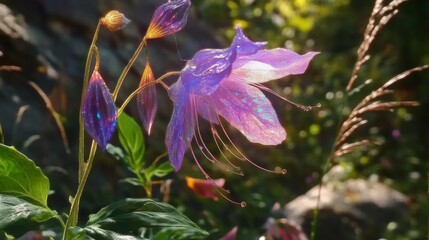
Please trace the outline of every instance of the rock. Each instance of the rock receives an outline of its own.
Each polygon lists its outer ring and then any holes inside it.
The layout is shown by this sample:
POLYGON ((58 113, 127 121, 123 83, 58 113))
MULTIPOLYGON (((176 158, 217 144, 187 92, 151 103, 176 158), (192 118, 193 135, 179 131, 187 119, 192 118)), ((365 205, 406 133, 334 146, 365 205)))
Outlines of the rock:
MULTIPOLYGON (((407 197, 401 193, 392 189, 384 184, 361 179, 350 179, 345 181, 335 181, 325 183, 320 190, 319 217, 317 223, 317 239, 378 239, 385 230, 388 223, 393 221, 400 222, 406 214, 407 197)), ((297 223, 304 227, 305 232, 309 233, 311 229, 311 223, 314 210, 316 206, 319 194, 319 186, 315 186, 305 194, 288 203, 284 208, 284 216, 289 220, 297 223)))

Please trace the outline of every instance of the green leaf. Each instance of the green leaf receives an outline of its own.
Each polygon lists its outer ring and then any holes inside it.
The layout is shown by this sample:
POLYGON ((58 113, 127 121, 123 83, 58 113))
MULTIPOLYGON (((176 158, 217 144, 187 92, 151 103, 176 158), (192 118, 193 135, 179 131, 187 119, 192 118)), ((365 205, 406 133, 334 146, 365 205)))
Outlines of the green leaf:
POLYGON ((142 132, 142 130, 135 120, 131 117, 122 112, 118 119, 119 140, 122 146, 132 161, 128 164, 132 164, 132 169, 138 169, 142 168, 144 152, 145 152, 144 138, 142 132))
POLYGON ((109 143, 108 143, 106 147, 106 151, 111 155, 117 160, 120 161, 125 161, 125 156, 122 149, 119 147, 113 145, 109 143))
POLYGON ((35 205, 17 197, 13 196, 0 194, 0 229, 4 229, 8 226, 16 223, 21 221, 28 220, 39 222, 43 222, 48 220, 56 216, 57 214, 56 212, 41 206, 35 205))
POLYGON ((165 176, 174 170, 174 169, 169 162, 163 162, 163 163, 157 166, 155 166, 152 168, 148 168, 150 172, 149 172, 146 174, 150 177, 147 178, 151 178, 152 176, 163 177, 165 176))
POLYGON ((141 186, 141 181, 140 183, 139 179, 135 178, 123 178, 125 179, 121 179, 120 182, 122 182, 130 184, 134 186, 141 186))
POLYGON ((102 209, 97 213, 90 216, 87 226, 84 228, 86 233, 90 236, 96 239, 109 239, 111 233, 122 235, 128 235, 137 236, 137 239, 144 239, 142 235, 145 231, 158 233, 165 237, 164 239, 196 239, 204 237, 209 234, 201 229, 188 218, 171 205, 159 202, 149 199, 126 199, 112 204, 102 209))
POLYGON ((42 172, 40 168, 36 166, 34 162, 12 147, 0 144, 0 194, 5 194, 18 197, 40 206, 47 208, 47 199, 50 186, 49 180, 42 172))

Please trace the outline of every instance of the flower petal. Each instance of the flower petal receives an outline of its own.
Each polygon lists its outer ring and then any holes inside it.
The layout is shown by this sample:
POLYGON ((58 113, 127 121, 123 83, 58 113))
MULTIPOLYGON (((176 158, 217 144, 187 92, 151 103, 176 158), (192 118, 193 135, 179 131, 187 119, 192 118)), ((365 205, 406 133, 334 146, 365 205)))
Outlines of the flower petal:
POLYGON ((222 83, 216 92, 211 96, 216 108, 216 112, 224 118, 247 137, 249 141, 266 145, 275 145, 279 144, 286 139, 286 132, 280 124, 276 114, 270 102, 260 90, 243 82, 226 80, 222 82, 222 83))
POLYGON ((83 102, 82 109, 82 113, 85 129, 100 146, 104 150, 116 127, 117 114, 115 104, 104 81, 98 71, 96 69, 91 76, 85 96, 83 102))
POLYGON ((175 33, 181 30, 186 24, 190 6, 191 6, 191 0, 169 0, 168 2, 163 4, 155 10, 154 14, 152 18, 146 34, 146 39, 153 39, 158 38, 175 33))
MULTIPOLYGON (((157 110, 157 100, 156 85, 152 84, 145 87, 137 93, 137 98, 138 110, 140 118, 147 133, 150 135, 153 123, 157 110)), ((139 86, 140 87, 151 82, 155 80, 152 70, 150 67, 149 63, 147 63, 142 76, 139 86)))
POLYGON ((186 177, 186 182, 188 187, 201 197, 206 198, 210 198, 217 202, 218 198, 215 189, 213 188, 219 187, 223 187, 225 183, 225 179, 221 178, 221 179, 210 180, 204 179, 199 179, 188 177, 186 177))
POLYGON ((263 48, 267 44, 264 42, 252 42, 244 35, 240 27, 237 27, 236 31, 236 35, 230 47, 225 49, 204 49, 197 52, 192 59, 188 61, 184 69, 182 70, 181 75, 182 82, 186 89, 200 96, 206 96, 215 91, 220 83, 230 75, 234 61, 236 61, 237 56, 245 56, 253 54, 263 48))
POLYGON ((169 160, 171 164, 177 172, 181 167, 182 163, 185 152, 191 141, 193 136, 194 130, 194 114, 193 112, 189 93, 185 91, 179 79, 172 87, 170 94, 174 102, 174 108, 171 119, 168 125, 167 129, 165 142, 169 156, 169 160))
POLYGON ((249 83, 262 83, 267 81, 284 77, 288 75, 300 74, 304 73, 307 68, 310 61, 319 52, 310 52, 304 55, 300 55, 290 50, 282 48, 276 48, 278 49, 262 50, 252 55, 238 57, 233 65, 233 69, 230 78, 238 80, 241 79, 249 83))
POLYGON ((181 73, 181 80, 185 88, 189 91, 201 96, 205 96, 210 94, 217 89, 220 82, 230 75, 232 69, 232 65, 236 58, 236 50, 235 46, 230 48, 222 49, 204 49, 197 52, 193 58, 188 61, 181 73))
POLYGON ((234 46, 237 50, 237 55, 238 57, 245 56, 253 54, 262 49, 266 46, 267 42, 254 42, 248 39, 244 34, 240 26, 239 25, 236 29, 236 34, 233 41, 232 46, 233 48, 234 46))
POLYGON ((217 114, 213 106, 213 104, 211 98, 211 97, 200 96, 196 102, 198 114, 202 117, 208 121, 212 123, 219 124, 217 114))

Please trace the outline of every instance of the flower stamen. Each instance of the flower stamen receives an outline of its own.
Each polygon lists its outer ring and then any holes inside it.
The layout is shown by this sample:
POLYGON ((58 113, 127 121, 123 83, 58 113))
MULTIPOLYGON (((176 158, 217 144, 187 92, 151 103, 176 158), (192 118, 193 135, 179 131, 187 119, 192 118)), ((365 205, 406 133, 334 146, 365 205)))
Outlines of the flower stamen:
MULTIPOLYGON (((213 138, 218 149, 224 158, 232 167, 240 172, 237 172, 237 174, 242 176, 244 175, 242 171, 241 173, 241 168, 240 167, 233 164, 229 159, 223 152, 219 144, 218 140, 219 138, 222 143, 224 148, 226 148, 227 147, 217 135, 218 135, 214 125, 211 122, 211 130, 213 138)), ((236 155, 230 151, 229 151, 235 158, 236 156, 236 155)))
MULTIPOLYGON (((262 170, 270 173, 279 174, 286 174, 287 172, 287 170, 286 169, 276 170, 271 170, 263 167, 257 164, 244 155, 233 142, 226 131, 226 130, 222 123, 218 115, 219 124, 221 127, 223 131, 229 142, 242 157, 243 158, 238 158, 240 159, 248 162, 252 165, 262 170)), ((219 134, 218 136, 220 137, 219 134)))
POLYGON ((197 131, 196 133, 194 128, 195 141, 199 147, 200 151, 206 158, 207 159, 214 164, 218 165, 219 167, 228 172, 231 172, 238 175, 243 175, 239 173, 231 170, 227 165, 219 161, 211 152, 208 148, 203 138, 200 130, 198 116, 197 111, 197 107, 194 96, 192 94, 191 99, 191 104, 193 111, 193 116, 191 117, 195 118, 197 131))
POLYGON ((322 104, 318 103, 315 105, 307 105, 307 106, 296 103, 280 95, 273 90, 261 84, 256 83, 252 83, 249 85, 251 85, 267 92, 270 93, 275 96, 305 111, 310 111, 311 109, 321 107, 321 105, 322 104))
POLYGON ((233 200, 226 196, 223 192, 228 193, 229 195, 230 191, 218 185, 215 180, 212 179, 206 172, 197 159, 193 150, 191 146, 190 150, 195 162, 200 170, 203 174, 207 180, 208 180, 212 183, 212 187, 226 200, 236 205, 238 205, 242 207, 244 207, 248 204, 246 202, 242 201, 243 202, 238 202, 233 200))

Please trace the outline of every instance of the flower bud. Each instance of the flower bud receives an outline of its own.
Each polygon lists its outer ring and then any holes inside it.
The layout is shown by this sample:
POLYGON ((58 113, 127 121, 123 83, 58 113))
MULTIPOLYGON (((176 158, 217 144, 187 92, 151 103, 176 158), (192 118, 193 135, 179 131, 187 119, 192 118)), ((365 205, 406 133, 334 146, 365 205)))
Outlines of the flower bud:
POLYGON ((105 83, 98 71, 95 69, 89 81, 88 87, 84 97, 82 108, 82 116, 85 128, 88 133, 100 146, 104 151, 114 131, 115 131, 117 118, 117 112, 115 104, 105 83))
POLYGON ((137 103, 139 115, 145 129, 149 136, 150 135, 152 126, 153 124, 157 109, 157 101, 156 84, 150 84, 150 82, 154 82, 155 80, 152 70, 148 62, 145 67, 139 86, 147 85, 138 92, 137 97, 137 103))
POLYGON ((125 26, 131 22, 130 20, 126 18, 123 14, 118 11, 114 10, 113 10, 109 12, 101 19, 101 23, 112 32, 120 30, 125 27, 125 26))
POLYGON ((163 37, 177 32, 181 30, 186 24, 189 11, 191 4, 190 0, 170 0, 156 9, 149 25, 146 35, 146 39, 153 39, 163 37))

